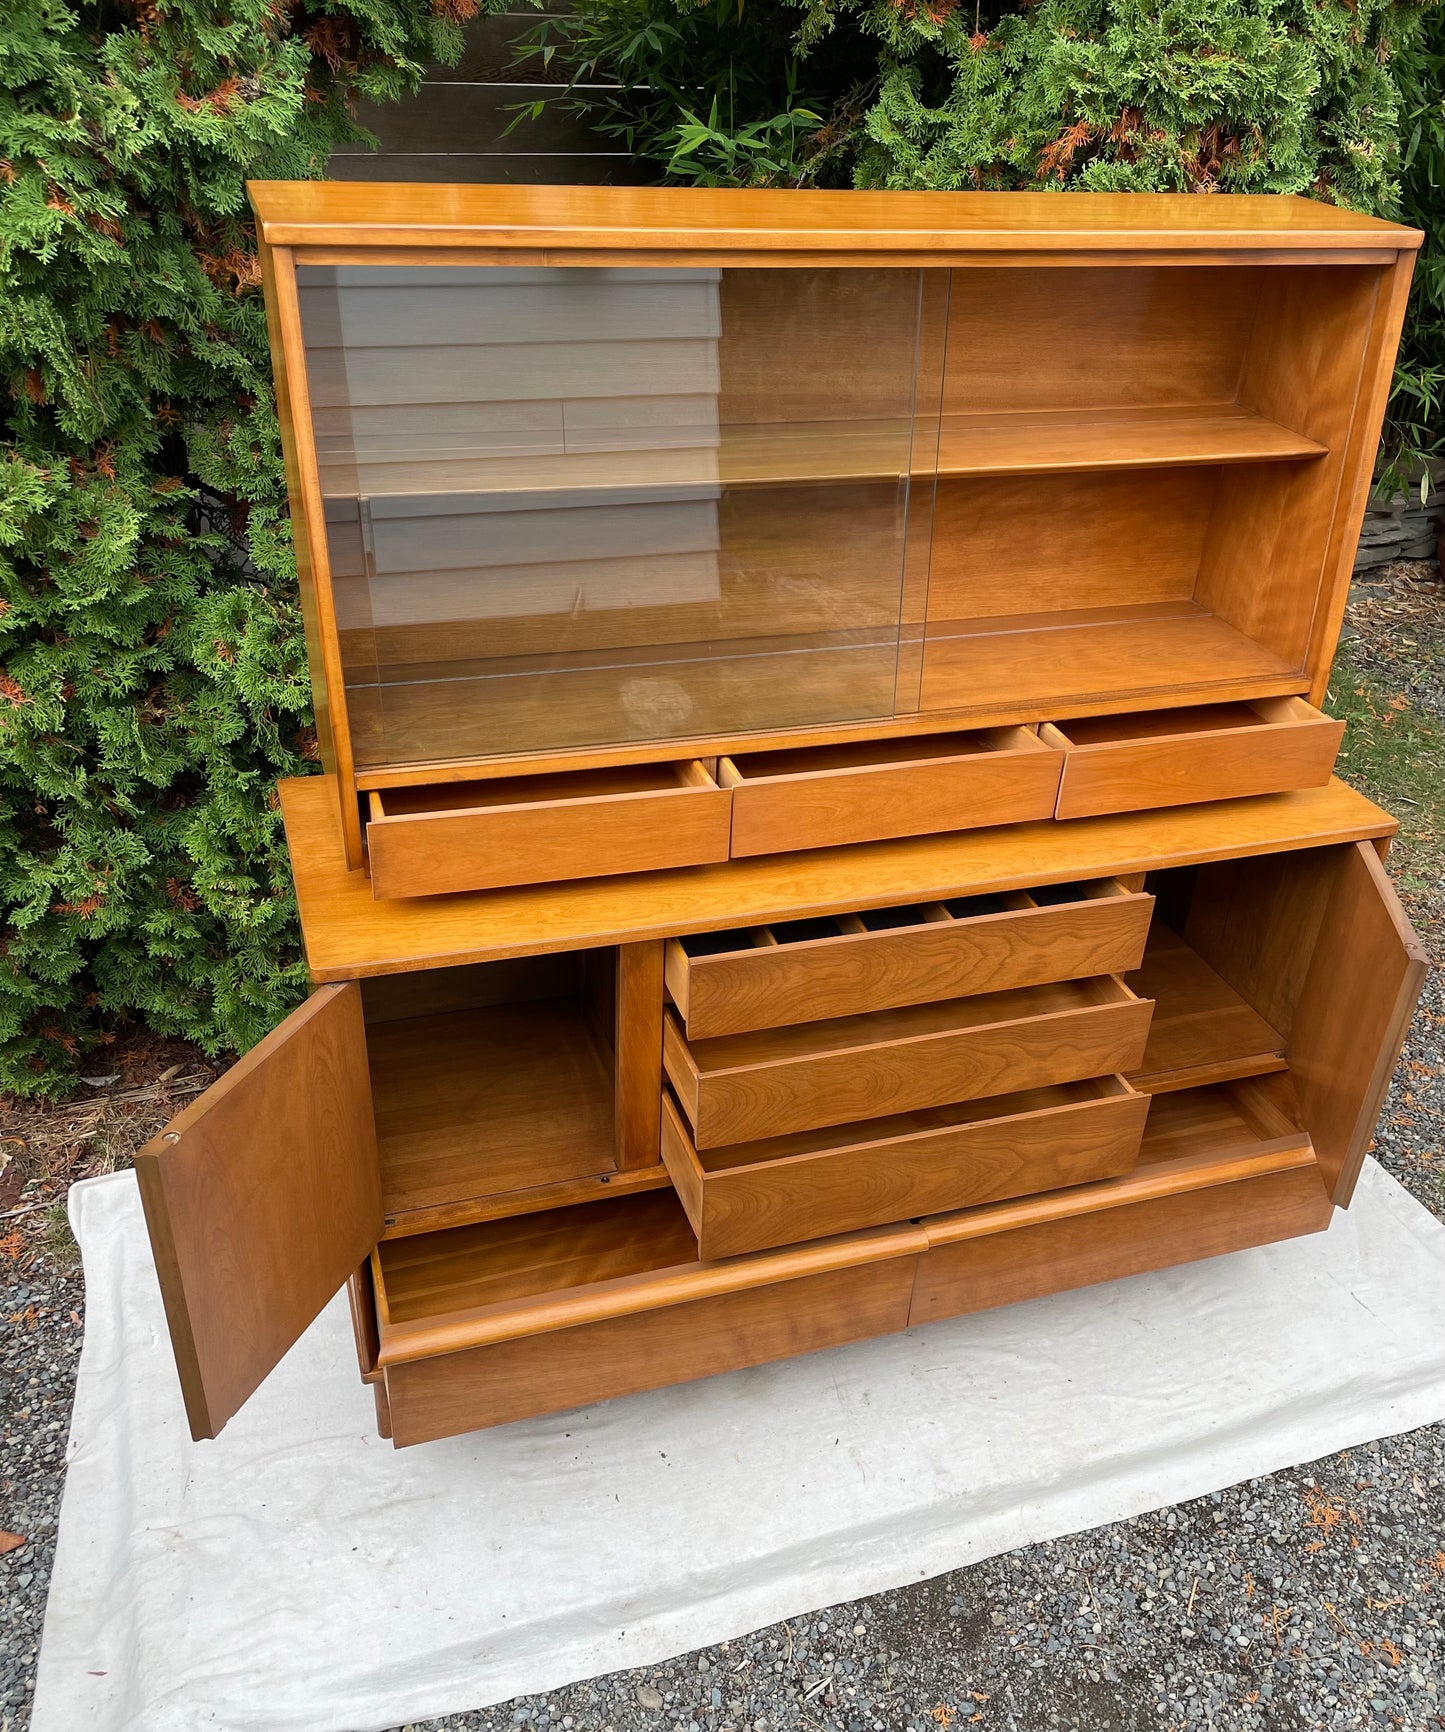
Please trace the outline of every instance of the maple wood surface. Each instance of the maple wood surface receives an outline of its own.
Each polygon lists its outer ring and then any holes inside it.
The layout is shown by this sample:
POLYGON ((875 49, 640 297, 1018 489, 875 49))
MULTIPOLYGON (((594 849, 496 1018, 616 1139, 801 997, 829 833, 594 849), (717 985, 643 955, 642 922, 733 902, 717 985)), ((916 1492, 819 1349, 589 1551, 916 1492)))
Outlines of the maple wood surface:
POLYGON ((709 1037, 1068 979, 1123 972, 1138 966, 1149 924, 1152 897, 1123 891, 1114 880, 1101 880, 1041 905, 1025 892, 873 911, 831 920, 781 923, 781 929, 753 928, 743 932, 667 941, 666 980, 690 1040, 709 1037))
POLYGON ((1136 1069, 1142 1057, 1151 1008, 1111 976, 1060 982, 842 1018, 688 1042, 671 1012, 664 1023, 664 1068, 690 1121, 696 1146, 704 1149, 883 1115, 1136 1069))
POLYGON ((453 790, 434 787, 370 794, 374 814, 366 829, 373 894, 379 898, 435 894, 721 860, 727 858, 730 797, 700 764, 695 761, 548 777, 466 783, 453 790))
POLYGON ((331 794, 323 778, 296 778, 279 784, 309 966, 316 980, 342 979, 684 934, 976 894, 1393 835, 1399 825, 1364 796, 1335 779, 1327 787, 1255 799, 1076 821, 1027 824, 645 874, 495 890, 451 897, 376 901, 365 871, 346 871, 331 794))
POLYGON ((1031 1091, 846 1126, 700 1152, 671 1098, 664 1102, 662 1151, 697 1237, 703 1259, 727 1256, 1122 1174, 1135 1164, 1148 1103, 1117 1078, 1031 1091))
POLYGON ((1078 723, 1043 724, 1041 736, 1065 754, 1056 815, 1069 819, 1108 812, 1277 792, 1322 785, 1330 779, 1345 723, 1323 715, 1296 697, 1228 707, 1229 713, 1219 717, 1220 705, 1198 712, 1170 711, 1159 731, 1151 738, 1148 717, 1120 717, 1118 734, 1110 739, 1108 718, 1087 718, 1078 723), (1187 731, 1191 713, 1198 717, 1198 731, 1187 731))
POLYGON ((1420 246, 1422 233, 1323 202, 1278 196, 1073 193, 957 193, 349 183, 252 180, 247 189, 264 239, 273 246, 364 241, 402 246, 659 247, 751 244, 758 249, 820 246, 862 252, 879 249, 1052 251, 1081 246, 1097 251, 1218 249, 1221 245, 1301 250, 1349 246, 1389 251, 1420 246))
POLYGON ((720 758, 719 779, 732 789, 731 853, 734 858, 1044 818, 1053 814, 1063 760, 1028 730, 1018 726, 981 735, 929 736, 920 742, 876 742, 720 758))
POLYGON ((1129 1080, 1147 1094, 1192 1087, 1202 1083, 1284 1069, 1284 1038, 1178 935, 1156 921, 1140 968, 1125 978, 1137 995, 1153 999, 1155 1007, 1142 1066, 1129 1080))
POLYGON ((193 1438, 214 1437, 361 1264, 381 1231, 382 1209, 360 990, 355 984, 322 987, 139 1151, 135 1167, 193 1438))

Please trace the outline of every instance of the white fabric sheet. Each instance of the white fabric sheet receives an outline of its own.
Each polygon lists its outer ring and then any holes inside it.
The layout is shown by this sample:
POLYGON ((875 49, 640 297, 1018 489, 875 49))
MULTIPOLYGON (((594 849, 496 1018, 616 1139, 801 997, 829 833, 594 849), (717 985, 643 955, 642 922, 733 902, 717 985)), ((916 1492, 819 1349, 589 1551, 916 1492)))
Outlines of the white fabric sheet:
POLYGON ((41 1655, 33 1732, 369 1732, 549 1688, 732 1637, 776 1619, 923 1578, 1022 1544, 1123 1518, 1445 1416, 1445 1229, 1371 1163, 1354 1206, 1324 1234, 557 1416, 397 1452, 374 1436, 372 1397, 358 1382, 343 1300, 335 1302, 218 1441, 195 1446, 188 1436, 132 1175, 89 1181, 71 1194, 90 1295, 58 1549, 41 1655))

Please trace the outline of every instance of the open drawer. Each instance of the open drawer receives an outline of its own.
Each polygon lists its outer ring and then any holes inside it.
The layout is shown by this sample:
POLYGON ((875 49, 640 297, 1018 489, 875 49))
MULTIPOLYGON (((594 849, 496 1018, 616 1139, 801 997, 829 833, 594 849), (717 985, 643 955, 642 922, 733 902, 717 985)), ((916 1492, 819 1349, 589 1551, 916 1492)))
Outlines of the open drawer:
POLYGON ((740 754, 719 759, 719 781, 733 791, 731 853, 735 858, 1041 819, 1053 815, 1062 758, 1026 727, 1009 727, 976 732, 740 754))
POLYGON ((1330 779, 1344 726, 1295 696, 1140 713, 1082 718, 1041 725, 1040 736, 1064 755, 1055 815, 1064 819, 1280 792, 1323 785, 1330 779))
POLYGON ((394 1442, 402 1445, 512 1421, 905 1329, 922 1230, 910 1223, 723 1263, 701 1263, 688 1219, 671 1190, 383 1244, 373 1259, 378 1368, 383 1374, 394 1442))
POLYGON ((1151 1007, 1115 976, 1101 976, 690 1042, 670 1010, 664 1019, 664 1068, 692 1129, 696 1148, 707 1149, 1136 1069, 1145 1050, 1151 1007))
POLYGON ((1123 1174, 1134 1167, 1149 1102, 1119 1077, 1104 1077, 699 1152, 672 1098, 663 1099, 662 1155, 706 1259, 723 1257, 1123 1174))
POLYGON ((1153 901, 1146 893, 1129 891, 1113 878, 989 896, 977 896, 672 939, 666 944, 666 985, 689 1038, 700 1039, 805 1021, 844 1017, 911 1004, 1135 969, 1142 957, 1153 901))
POLYGON ((379 898, 427 895, 710 863, 728 858, 730 797, 698 759, 675 762, 371 791, 366 837, 373 894, 379 898))

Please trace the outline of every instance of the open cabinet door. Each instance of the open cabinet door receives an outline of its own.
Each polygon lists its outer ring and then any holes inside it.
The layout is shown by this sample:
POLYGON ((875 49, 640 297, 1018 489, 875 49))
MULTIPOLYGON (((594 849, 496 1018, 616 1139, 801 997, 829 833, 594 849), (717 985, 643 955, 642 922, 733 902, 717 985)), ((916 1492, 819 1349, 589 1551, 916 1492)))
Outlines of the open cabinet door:
POLYGON ((1332 854, 1324 915, 1285 1049, 1301 1106, 1327 1186, 1338 1206, 1348 1205, 1427 972, 1427 961, 1373 845, 1361 842, 1332 854))
POLYGON ((322 987, 140 1151, 135 1164, 192 1436, 215 1437, 369 1253, 382 1231, 383 1212, 360 988, 355 982, 322 987))

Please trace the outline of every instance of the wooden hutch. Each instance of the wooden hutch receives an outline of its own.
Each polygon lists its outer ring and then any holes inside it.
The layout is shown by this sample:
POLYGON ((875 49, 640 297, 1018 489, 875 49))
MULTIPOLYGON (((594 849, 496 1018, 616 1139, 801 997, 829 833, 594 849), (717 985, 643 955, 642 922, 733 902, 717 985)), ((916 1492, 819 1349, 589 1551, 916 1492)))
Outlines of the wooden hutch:
POLYGON ((325 774, 281 785, 313 996, 142 1152, 139 1176, 193 1434, 213 1436, 344 1282, 382 1433, 408 1444, 817 1349, 953 1315, 1319 1230, 1349 1201, 1425 966, 1381 864, 1395 821, 1331 775, 1342 726, 1321 714, 1419 233, 1299 198, 261 184, 253 185, 325 774))

